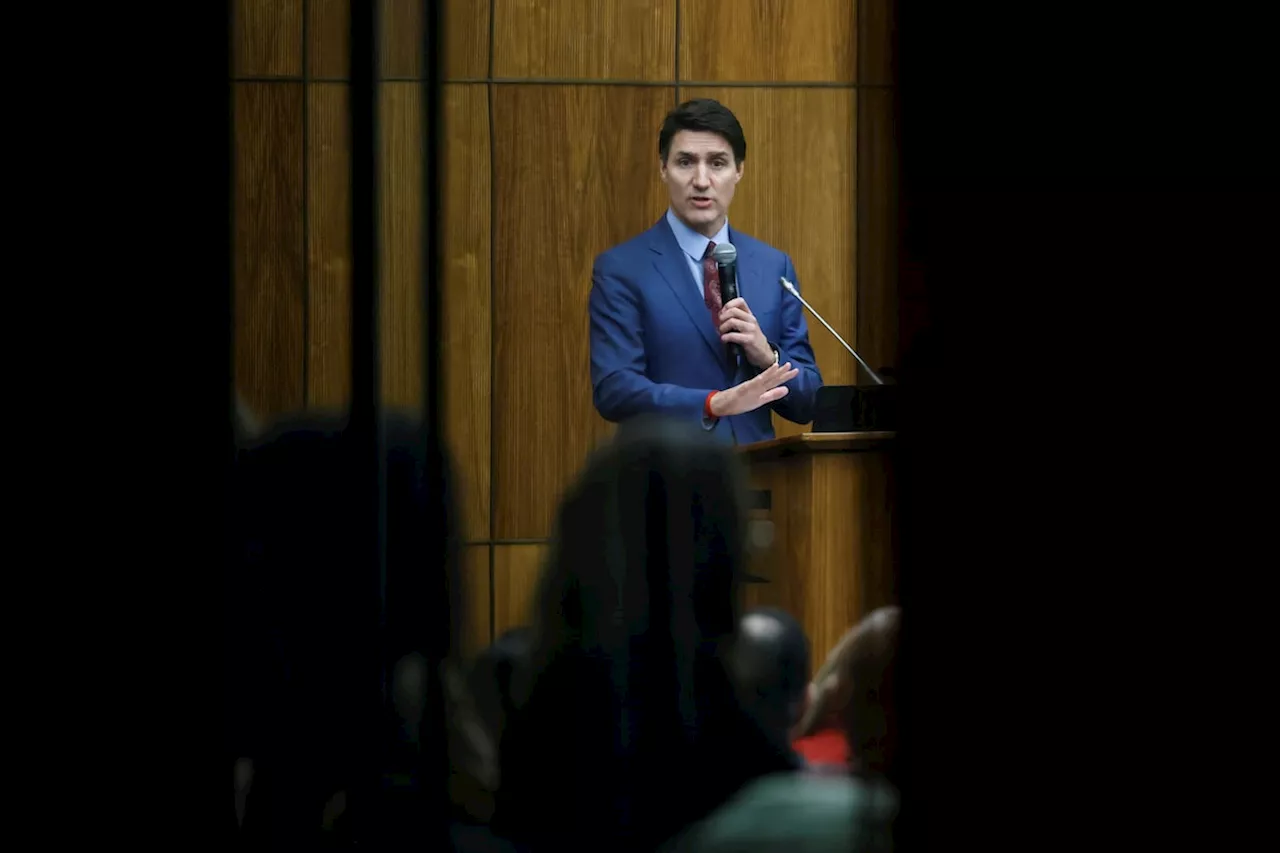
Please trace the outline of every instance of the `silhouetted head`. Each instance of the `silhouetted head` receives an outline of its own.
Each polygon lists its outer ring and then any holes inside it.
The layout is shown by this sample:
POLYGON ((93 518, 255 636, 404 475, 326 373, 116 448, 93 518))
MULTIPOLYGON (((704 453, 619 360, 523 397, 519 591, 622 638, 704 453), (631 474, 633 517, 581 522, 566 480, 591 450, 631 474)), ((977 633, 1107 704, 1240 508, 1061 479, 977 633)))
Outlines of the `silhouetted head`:
POLYGON ((810 660, 809 643, 802 627, 789 613, 777 608, 761 607, 750 610, 743 616, 730 658, 735 682, 742 704, 760 724, 767 734, 781 744, 789 743, 789 732, 799 721, 805 705, 810 660))
POLYGON ((791 765, 771 747, 738 706, 723 657, 737 628, 739 590, 744 564, 744 481, 737 456, 702 433, 665 422, 632 423, 592 457, 563 501, 534 616, 535 638, 529 681, 516 695, 521 702, 502 745, 501 795, 511 807, 501 822, 511 830, 532 832, 535 845, 560 850, 589 841, 599 849, 651 849, 689 821, 707 813, 750 777, 791 765), (546 774, 554 769, 558 783, 549 786, 546 774))
POLYGON ((243 436, 236 472, 237 553, 229 575, 229 738, 236 754, 253 759, 253 793, 246 808, 248 824, 259 814, 269 819, 277 841, 298 840, 317 828, 326 803, 358 781, 371 749, 393 743, 390 760, 435 762, 445 747, 444 716, 437 708, 439 662, 447 657, 458 627, 457 541, 443 447, 423 444, 417 423, 410 417, 390 415, 382 426, 381 474, 373 445, 339 417, 309 416, 279 422, 262 434, 243 436), (383 526, 376 511, 379 491, 385 490, 383 526))
POLYGON ((878 774, 893 780, 897 746, 897 725, 898 719, 896 675, 901 617, 898 607, 885 607, 873 611, 860 622, 856 630, 843 672, 849 686, 849 699, 845 713, 846 726, 856 771, 867 774, 878 774))
POLYGON ((528 665, 532 639, 532 629, 523 626, 507 630, 478 655, 472 664, 468 676, 468 686, 478 718, 486 733, 495 743, 499 742, 507 720, 514 710, 513 685, 516 675, 528 665))

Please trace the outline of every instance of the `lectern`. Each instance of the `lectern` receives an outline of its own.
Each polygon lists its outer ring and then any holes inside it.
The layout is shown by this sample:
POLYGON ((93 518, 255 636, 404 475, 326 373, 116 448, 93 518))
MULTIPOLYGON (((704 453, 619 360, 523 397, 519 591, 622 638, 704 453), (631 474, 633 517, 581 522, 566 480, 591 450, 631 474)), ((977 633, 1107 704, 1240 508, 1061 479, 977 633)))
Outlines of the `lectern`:
POLYGON ((845 632, 872 609, 895 602, 893 519, 893 431, 804 433, 739 447, 749 467, 752 492, 750 513, 751 571, 763 581, 745 585, 746 606, 769 605, 784 608, 799 620, 809 637, 815 669, 845 632))

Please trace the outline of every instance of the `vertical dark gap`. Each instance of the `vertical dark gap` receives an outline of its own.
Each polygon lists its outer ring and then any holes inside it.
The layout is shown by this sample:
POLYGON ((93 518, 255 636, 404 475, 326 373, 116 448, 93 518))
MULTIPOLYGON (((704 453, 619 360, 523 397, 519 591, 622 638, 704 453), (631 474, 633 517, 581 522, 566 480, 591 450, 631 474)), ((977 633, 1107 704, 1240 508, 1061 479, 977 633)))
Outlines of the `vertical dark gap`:
MULTIPOLYGON (((861 143, 865 132, 865 99, 858 87, 862 82, 866 41, 865 28, 864 0, 857 0, 854 13, 856 36, 855 40, 854 87, 851 91, 855 101, 854 121, 855 129, 853 144, 854 166, 853 218, 854 230, 855 260, 853 271, 853 282, 855 301, 854 308, 855 314, 851 345, 861 352, 862 342, 858 333, 863 323, 863 274, 864 269, 863 216, 865 206, 862 202, 865 146, 861 143)), ((854 385, 866 382, 861 366, 854 360, 854 385)))
POLYGON ((496 402, 497 336, 496 310, 497 302, 496 285, 497 253, 498 191, 496 160, 496 134, 494 120, 495 85, 494 80, 496 15, 494 7, 496 0, 489 0, 489 48, 486 86, 490 165, 490 396, 489 499, 490 497, 488 562, 489 590, 489 637, 491 643, 496 637, 496 591, 495 586, 496 564, 496 508, 497 462, 495 452, 497 429, 496 402))
MULTIPOLYGON (((425 617, 431 627, 426 654, 432 672, 439 673, 453 649, 458 649, 465 613, 461 594, 464 553, 452 536, 458 536, 455 494, 443 480, 446 448, 441 423, 442 384, 440 374, 442 339, 441 290, 444 286, 441 157, 445 131, 443 121, 443 3, 427 1, 423 10, 422 55, 425 70, 422 97, 422 144, 423 168, 421 244, 425 253, 422 265, 423 310, 422 325, 424 410, 420 436, 428 486, 437 497, 432 504, 444 523, 436 523, 435 530, 444 532, 434 552, 445 556, 435 578, 431 579, 425 617)), ((435 850, 448 848, 448 780, 450 773, 446 716, 448 712, 443 689, 429 691, 426 719, 437 721, 421 740, 423 758, 415 812, 423 814, 428 822, 426 834, 412 833, 415 841, 435 850)), ((418 824, 411 814, 408 824, 411 830, 418 824)), ((399 531, 399 535, 412 536, 412 531, 399 531)), ((402 630, 418 632, 407 624, 402 630)))
POLYGON ((380 435, 380 361, 378 349, 377 160, 377 23, 379 3, 350 3, 350 99, 352 263, 352 401, 347 439, 353 451, 356 517, 352 519, 358 554, 367 555, 368 562, 352 571, 372 570, 366 583, 362 574, 358 588, 368 591, 351 604, 366 647, 355 653, 370 666, 359 704, 367 716, 362 719, 362 736, 369 748, 362 751, 362 767, 349 805, 361 835, 373 838, 381 834, 378 808, 386 748, 381 714, 386 702, 387 676, 384 648, 386 601, 384 477, 385 456, 380 435))
POLYGON ((309 379, 310 363, 311 316, 310 312, 311 276, 309 204, 310 186, 309 151, 310 128, 309 123, 310 80, 309 57, 309 32, 310 0, 304 0, 302 24, 302 171, 302 214, 304 279, 302 296, 303 312, 302 375, 304 409, 309 409, 311 404, 311 392, 309 379))
POLYGON ((422 331, 425 356, 423 392, 427 447, 436 440, 440 426, 442 391, 440 380, 441 289, 444 285, 443 276, 441 152, 444 129, 443 107, 442 4, 427 1, 423 17, 423 61, 426 67, 422 135, 423 140, 424 176, 422 222, 423 232, 421 240, 426 252, 422 272, 424 323, 422 331))
POLYGON ((234 427, 238 419, 238 404, 235 371, 235 250, 236 240, 235 203, 236 146, 235 133, 235 97, 236 85, 233 81, 238 68, 237 62, 236 7, 234 0, 228 0, 224 19, 227 39, 224 58, 227 72, 225 93, 226 143, 223 179, 224 194, 220 194, 226 205, 224 213, 226 225, 225 246, 226 293, 224 302, 220 303, 223 311, 222 321, 226 336, 227 348, 224 352, 226 368, 226 386, 224 390, 227 395, 229 448, 232 461, 235 456, 235 445, 237 438, 234 427))
MULTIPOLYGON (((226 29, 223 59, 226 71, 224 96, 225 142, 224 157, 218 164, 222 170, 217 180, 221 190, 217 196, 225 207, 219 212, 226 229, 218 245, 226 254, 221 260, 225 271, 224 291, 218 305, 221 312, 220 321, 225 337, 224 372, 220 378, 228 415, 223 438, 227 455, 225 459, 226 468, 224 516, 226 525, 232 525, 231 514, 234 510, 235 467, 238 415, 238 405, 235 372, 235 237, 236 231, 234 198, 235 190, 235 85, 233 81, 236 67, 235 2, 228 0, 222 22, 226 29)), ((230 595, 237 596, 243 593, 237 589, 231 589, 230 595)), ((228 547, 235 548, 231 537, 227 537, 228 547)), ((228 552, 226 565, 231 565, 232 554, 228 552)))
POLYGON ((228 49, 231 79, 236 82, 242 74, 241 54, 238 34, 239 18, 237 14, 237 3, 233 0, 228 0, 228 35, 229 45, 228 49))

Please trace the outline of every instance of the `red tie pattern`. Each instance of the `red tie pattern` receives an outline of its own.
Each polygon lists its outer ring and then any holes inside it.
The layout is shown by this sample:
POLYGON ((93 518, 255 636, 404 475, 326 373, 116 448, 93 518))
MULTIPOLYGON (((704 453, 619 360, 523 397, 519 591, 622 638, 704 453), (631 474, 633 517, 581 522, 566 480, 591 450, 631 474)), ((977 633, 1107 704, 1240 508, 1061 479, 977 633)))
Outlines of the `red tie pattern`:
POLYGON ((722 309, 722 301, 719 284, 718 266, 715 261, 712 254, 716 244, 710 241, 702 259, 704 283, 704 301, 710 313, 713 328, 718 332, 719 328, 719 316, 722 309))

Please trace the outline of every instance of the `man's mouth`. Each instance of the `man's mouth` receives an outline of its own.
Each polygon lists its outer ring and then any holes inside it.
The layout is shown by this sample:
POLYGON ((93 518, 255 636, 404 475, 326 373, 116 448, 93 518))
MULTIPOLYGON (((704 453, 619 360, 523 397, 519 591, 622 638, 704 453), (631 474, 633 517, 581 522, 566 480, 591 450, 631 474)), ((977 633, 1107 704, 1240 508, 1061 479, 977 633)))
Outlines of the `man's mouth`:
POLYGON ((705 209, 711 207, 713 203, 712 199, 710 197, 702 196, 693 196, 691 198, 691 202, 696 208, 705 209))

